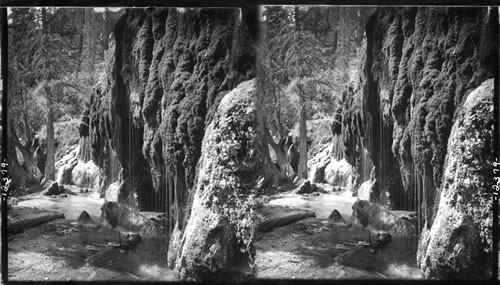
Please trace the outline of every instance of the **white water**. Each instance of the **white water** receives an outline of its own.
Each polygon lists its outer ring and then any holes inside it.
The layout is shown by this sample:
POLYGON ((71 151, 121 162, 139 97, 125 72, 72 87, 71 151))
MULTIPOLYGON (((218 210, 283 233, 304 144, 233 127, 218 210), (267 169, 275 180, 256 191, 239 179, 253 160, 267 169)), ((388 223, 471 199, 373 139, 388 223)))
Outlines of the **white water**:
POLYGON ((352 210, 352 206, 357 199, 356 197, 352 197, 352 193, 349 191, 345 191, 331 194, 319 193, 319 196, 312 196, 308 197, 294 193, 295 189, 294 190, 279 194, 273 197, 269 204, 274 205, 286 206, 307 209, 315 212, 317 218, 324 219, 328 218, 328 217, 334 209, 339 211, 346 221, 351 218, 352 210))

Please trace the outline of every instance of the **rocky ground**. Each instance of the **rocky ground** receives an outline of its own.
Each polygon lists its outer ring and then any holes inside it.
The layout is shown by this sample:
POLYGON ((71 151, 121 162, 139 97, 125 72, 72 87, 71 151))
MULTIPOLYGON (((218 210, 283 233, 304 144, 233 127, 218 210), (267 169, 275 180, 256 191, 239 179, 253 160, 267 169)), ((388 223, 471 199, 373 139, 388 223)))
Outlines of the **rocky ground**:
MULTIPOLYGON (((368 243, 368 231, 358 226, 349 226, 352 205, 356 198, 350 197, 349 191, 333 192, 324 184, 328 193, 295 194, 293 189, 270 196, 266 203, 276 208, 286 207, 291 211, 308 211, 316 213, 316 217, 310 217, 257 235, 256 278, 272 279, 417 279, 421 277, 415 261, 416 243, 415 238, 394 236, 392 242, 386 247, 374 253, 361 245, 368 243), (333 208, 338 210, 347 223, 332 223, 327 219, 333 208)), ((25 230, 21 233, 9 235, 8 270, 9 280, 20 281, 76 280, 80 281, 113 280, 156 280, 167 281, 176 280, 176 274, 166 267, 167 241, 161 238, 143 238, 137 247, 126 251, 103 246, 98 242, 117 242, 118 232, 110 229, 87 230, 77 226, 76 219, 83 210, 87 211, 93 220, 98 221, 103 200, 90 193, 80 193, 78 188, 69 188, 76 195, 60 196, 56 199, 36 193, 19 198, 19 203, 10 210, 9 215, 12 219, 25 219, 31 216, 55 212, 64 214, 66 219, 59 219, 25 230)), ((375 228, 367 227, 374 232, 375 228)))
POLYGON ((62 281, 75 280, 79 281, 118 280, 176 280, 175 275, 166 266, 167 243, 165 239, 156 239, 143 237, 140 243, 134 248, 126 251, 118 249, 102 246, 103 241, 117 242, 118 232, 106 229, 94 230, 86 230, 78 227, 76 221, 77 217, 83 210, 87 211, 93 220, 98 221, 102 199, 97 199, 93 194, 78 194, 65 197, 60 196, 56 199, 36 193, 21 198, 19 203, 10 210, 9 216, 15 219, 25 219, 31 216, 54 211, 65 214, 65 219, 59 219, 25 230, 18 234, 9 234, 8 255, 8 275, 10 281, 62 281))
MULTIPOLYGON (((257 278, 278 279, 421 279, 421 274, 416 265, 416 237, 393 236, 393 240, 384 248, 373 253, 368 248, 361 246, 368 243, 368 231, 358 226, 349 226, 348 223, 340 224, 330 223, 327 218, 333 209, 337 209, 345 220, 349 222, 352 211, 351 207, 356 198, 350 197, 350 192, 322 193, 316 196, 294 194, 294 190, 272 196, 269 204, 286 206, 310 210, 316 212, 316 217, 308 218, 258 235, 256 243, 257 250, 256 265, 257 278)), ((368 226, 371 231, 376 230, 368 226)))

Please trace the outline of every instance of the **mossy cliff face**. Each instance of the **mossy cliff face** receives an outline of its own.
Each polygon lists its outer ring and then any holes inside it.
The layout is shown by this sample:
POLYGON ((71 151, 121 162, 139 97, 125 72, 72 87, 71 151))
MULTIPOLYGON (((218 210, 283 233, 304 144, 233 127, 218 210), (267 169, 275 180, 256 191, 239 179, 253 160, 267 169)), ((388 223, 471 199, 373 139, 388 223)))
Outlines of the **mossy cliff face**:
POLYGON ((222 97, 240 82, 253 76, 254 52, 238 9, 130 9, 120 19, 115 27, 114 36, 116 44, 108 62, 107 77, 103 79, 92 98, 90 114, 90 134, 94 160, 108 172, 108 185, 118 179, 119 169, 123 169, 124 183, 119 195, 119 201, 141 209, 165 209, 171 211, 171 216, 181 229, 185 223, 184 210, 188 202, 189 190, 193 186, 196 166, 201 153, 201 143, 206 127, 211 120, 222 97), (171 201, 170 207, 166 206, 168 197, 171 201))
MULTIPOLYGON (((346 148, 346 157, 360 170, 360 156, 365 148, 375 167, 371 200, 395 209, 418 210, 422 216, 420 232, 427 233, 433 226, 435 220, 446 211, 441 209, 442 192, 447 186, 444 176, 446 158, 450 150, 448 146, 453 124, 459 120, 464 108, 465 100, 470 93, 488 79, 494 77, 498 53, 496 24, 499 16, 487 8, 428 8, 380 8, 371 17, 366 26, 367 45, 359 81, 347 90, 344 102, 342 131, 346 148)), ((459 266, 453 266, 446 272, 436 269, 436 262, 428 262, 422 268, 430 267, 428 277, 451 276, 459 270, 459 266)), ((472 224, 478 224, 479 216, 471 216, 472 222, 463 226, 479 240, 478 231, 471 230, 472 224)), ((445 191, 453 191, 452 199, 458 199, 457 193, 463 190, 459 184, 445 191)), ((419 255, 425 255, 427 244, 421 238, 419 255)), ((454 246, 453 241, 447 242, 440 240, 440 246, 454 246)), ((474 191, 478 193, 486 190, 478 186, 474 191)), ((479 176, 490 174, 481 170, 479 176)), ((467 216, 461 207, 458 211, 467 216)), ((486 151, 485 155, 493 155, 486 151)), ((474 205, 475 209, 481 206, 474 205)), ((421 260, 434 260, 426 258, 421 260)))

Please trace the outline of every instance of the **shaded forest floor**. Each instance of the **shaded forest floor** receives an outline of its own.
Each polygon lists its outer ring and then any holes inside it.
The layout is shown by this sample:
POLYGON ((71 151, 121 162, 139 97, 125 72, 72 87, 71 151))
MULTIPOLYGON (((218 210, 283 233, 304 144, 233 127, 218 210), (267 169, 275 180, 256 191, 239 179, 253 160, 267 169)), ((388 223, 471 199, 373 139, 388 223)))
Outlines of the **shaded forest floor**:
POLYGON ((103 201, 92 195, 80 194, 52 199, 39 193, 35 193, 24 197, 20 197, 20 202, 10 210, 9 216, 14 218, 25 219, 33 215, 55 211, 65 214, 65 219, 59 219, 25 230, 18 234, 9 235, 8 252, 8 273, 10 281, 56 281, 79 280, 83 281, 112 280, 175 280, 175 274, 167 268, 167 241, 163 239, 156 239, 143 237, 140 243, 135 248, 125 251, 113 248, 94 245, 100 242, 118 242, 118 232, 102 228, 98 230, 85 230, 76 226, 76 220, 79 214, 84 210, 97 222, 100 215, 100 207, 103 201))
MULTIPOLYGON (((76 187, 70 189, 75 195, 53 199, 36 192, 19 198, 19 203, 9 211, 10 218, 24 218, 42 213, 57 212, 65 214, 65 219, 59 219, 9 236, 8 269, 9 280, 15 281, 120 280, 156 280, 167 281, 176 280, 176 274, 167 268, 167 240, 161 239, 143 238, 137 247, 127 251, 94 245, 101 241, 117 242, 118 231, 101 228, 97 230, 87 230, 77 227, 76 219, 83 210, 87 211, 93 220, 98 221, 103 200, 98 198, 95 194, 81 194, 76 187)), ((256 278, 302 279, 420 279, 420 272, 415 263, 416 239, 411 237, 393 237, 393 241, 385 248, 373 253, 359 244, 368 242, 367 230, 348 224, 330 224, 327 218, 333 209, 337 209, 346 221, 350 220, 352 205, 356 198, 351 197, 349 192, 334 192, 303 195, 295 194, 291 188, 281 193, 275 193, 270 198, 269 205, 309 210, 316 213, 316 217, 309 218, 277 228, 266 233, 258 233, 256 243, 256 278)))
POLYGON ((368 233, 366 229, 346 224, 335 224, 329 223, 327 218, 333 209, 337 209, 346 221, 349 221, 352 211, 351 207, 356 199, 351 197, 349 192, 322 194, 318 196, 309 196, 294 194, 293 190, 277 195, 272 195, 269 204, 301 208, 316 212, 316 217, 305 219, 258 235, 256 243, 257 250, 256 263, 257 278, 275 279, 411 279, 421 279, 420 271, 416 265, 416 237, 399 237, 393 236, 393 240, 384 248, 374 253, 359 244, 368 242, 368 233))

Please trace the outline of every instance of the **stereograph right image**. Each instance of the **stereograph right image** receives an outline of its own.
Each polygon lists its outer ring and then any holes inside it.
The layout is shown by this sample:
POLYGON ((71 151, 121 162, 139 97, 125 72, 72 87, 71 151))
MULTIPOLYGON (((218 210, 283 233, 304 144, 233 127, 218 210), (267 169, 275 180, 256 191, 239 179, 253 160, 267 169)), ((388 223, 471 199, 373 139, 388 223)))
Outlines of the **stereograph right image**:
POLYGON ((498 7, 264 6, 233 8, 58 8, 52 7, 8 8, 8 57, 8 83, 8 115, 7 130, 10 183, 7 214, 8 272, 1 272, 11 281, 101 281, 112 280, 145 281, 307 279, 492 279, 494 264, 493 208, 496 180, 500 167, 495 161, 494 91, 498 67, 498 7))

